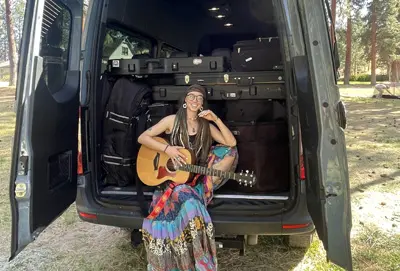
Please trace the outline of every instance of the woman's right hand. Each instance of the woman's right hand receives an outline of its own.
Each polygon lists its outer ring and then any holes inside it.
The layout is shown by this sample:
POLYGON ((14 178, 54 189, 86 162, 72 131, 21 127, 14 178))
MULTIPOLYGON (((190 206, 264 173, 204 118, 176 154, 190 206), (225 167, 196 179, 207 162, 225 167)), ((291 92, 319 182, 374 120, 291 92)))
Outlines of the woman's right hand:
POLYGON ((187 159, 185 155, 178 151, 184 147, 176 146, 168 146, 165 152, 171 159, 175 165, 183 166, 186 162, 187 159))

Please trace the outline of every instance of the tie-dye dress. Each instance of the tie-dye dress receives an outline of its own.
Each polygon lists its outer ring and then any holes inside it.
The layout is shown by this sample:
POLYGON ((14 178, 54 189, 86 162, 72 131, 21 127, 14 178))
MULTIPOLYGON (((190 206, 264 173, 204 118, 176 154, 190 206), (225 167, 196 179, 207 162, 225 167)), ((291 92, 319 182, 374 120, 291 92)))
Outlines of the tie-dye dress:
MULTIPOLYGON (((203 270, 212 271, 217 270, 217 266, 216 247, 214 237, 214 230, 212 222, 206 206, 212 198, 214 191, 224 184, 228 180, 222 180, 218 186, 213 185, 212 178, 201 176, 197 180, 193 186, 186 184, 176 186, 172 191, 168 199, 164 198, 165 204, 157 216, 151 219, 144 219, 142 231, 145 248, 147 253, 147 271, 192 271, 203 270)), ((236 147, 232 148, 224 146, 212 146, 209 157, 208 167, 211 167, 221 161, 224 157, 229 156, 235 157, 235 161, 231 168, 232 172, 236 167, 238 154, 236 147)), ((164 195, 165 190, 155 192, 150 210, 152 212, 164 195)))

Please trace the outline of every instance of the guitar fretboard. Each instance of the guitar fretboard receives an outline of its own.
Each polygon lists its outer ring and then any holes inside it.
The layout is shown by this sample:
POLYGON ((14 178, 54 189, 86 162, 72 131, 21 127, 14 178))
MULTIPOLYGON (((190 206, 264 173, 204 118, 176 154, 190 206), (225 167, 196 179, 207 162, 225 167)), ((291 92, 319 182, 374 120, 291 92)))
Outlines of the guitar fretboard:
POLYGON ((194 165, 188 164, 190 165, 185 165, 179 168, 182 170, 188 171, 194 173, 205 175, 221 177, 236 180, 238 180, 242 177, 237 174, 233 172, 228 172, 211 168, 210 168, 194 165))

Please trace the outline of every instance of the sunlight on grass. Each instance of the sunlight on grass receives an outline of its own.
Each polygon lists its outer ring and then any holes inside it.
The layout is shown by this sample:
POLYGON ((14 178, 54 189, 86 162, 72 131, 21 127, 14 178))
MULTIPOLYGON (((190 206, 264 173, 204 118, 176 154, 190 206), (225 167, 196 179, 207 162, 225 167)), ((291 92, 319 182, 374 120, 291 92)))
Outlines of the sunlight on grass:
POLYGON ((323 245, 321 241, 317 239, 317 240, 312 243, 310 247, 307 251, 304 257, 304 261, 301 263, 295 268, 292 270, 299 271, 323 271, 327 270, 332 271, 340 271, 344 269, 340 268, 333 264, 329 263, 327 263, 325 250, 323 249, 323 245))
POLYGON ((353 267, 357 270, 400 270, 400 235, 390 235, 381 231, 376 227, 369 226, 371 227, 364 227, 364 230, 353 241, 353 256, 356 260, 353 267))
POLYGON ((344 87, 340 87, 339 91, 340 91, 341 96, 359 96, 368 97, 372 97, 374 91, 373 88, 360 88, 344 87))

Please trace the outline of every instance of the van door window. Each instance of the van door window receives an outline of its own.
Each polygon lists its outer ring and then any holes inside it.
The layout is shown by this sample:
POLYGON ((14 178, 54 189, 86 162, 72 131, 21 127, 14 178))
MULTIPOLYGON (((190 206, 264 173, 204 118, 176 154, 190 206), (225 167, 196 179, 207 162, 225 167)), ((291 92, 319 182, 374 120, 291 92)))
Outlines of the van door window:
POLYGON ((338 70, 340 66, 340 61, 338 52, 337 43, 335 32, 335 27, 333 24, 333 20, 331 10, 331 6, 330 6, 328 1, 326 0, 324 2, 325 19, 327 23, 327 30, 329 34, 328 36, 330 41, 330 44, 332 59, 334 67, 334 72, 336 83, 339 76, 338 74, 338 70))
POLYGON ((43 25, 41 33, 41 38, 40 55, 43 59, 43 71, 42 76, 50 92, 53 94, 59 91, 65 83, 66 75, 68 68, 68 60, 70 43, 71 25, 72 18, 69 10, 62 6, 46 0, 43 17, 43 25))
POLYGON ((110 28, 106 30, 106 34, 103 46, 102 61, 103 70, 105 70, 108 60, 117 59, 132 59, 133 56, 146 54, 151 55, 152 51, 152 42, 151 40, 139 35, 128 34, 121 31, 110 28))
POLYGON ((179 50, 171 46, 169 46, 165 44, 163 44, 160 50, 160 52, 159 57, 162 58, 169 58, 173 52, 175 52, 179 51, 179 50))

